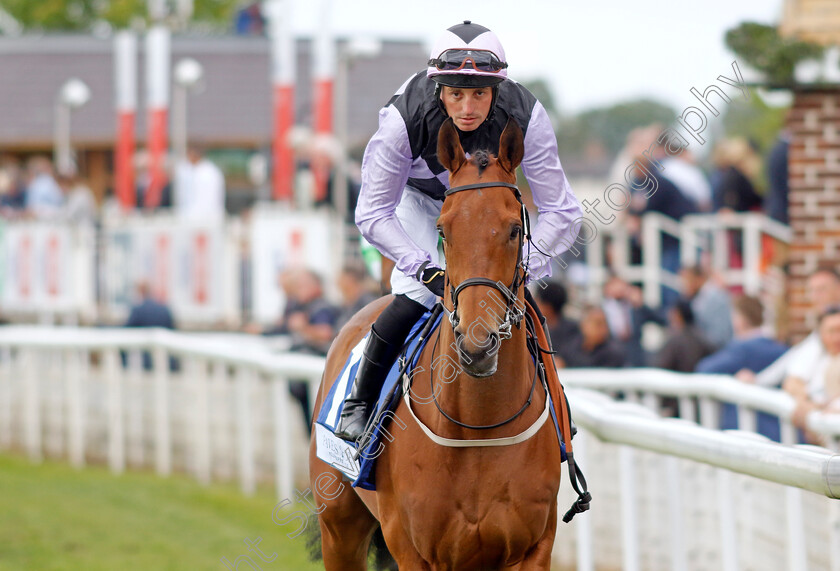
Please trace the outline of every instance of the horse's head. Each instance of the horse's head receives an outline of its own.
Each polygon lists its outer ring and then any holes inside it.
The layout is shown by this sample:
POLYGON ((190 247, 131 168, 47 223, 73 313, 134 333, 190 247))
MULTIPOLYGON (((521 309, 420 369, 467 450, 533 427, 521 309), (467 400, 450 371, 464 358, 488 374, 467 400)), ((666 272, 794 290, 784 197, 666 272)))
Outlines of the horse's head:
POLYGON ((520 266, 524 230, 521 200, 515 185, 515 170, 524 155, 523 134, 516 122, 509 120, 502 134, 497 158, 484 151, 477 151, 468 159, 461 145, 457 131, 451 120, 447 120, 439 130, 437 154, 439 161, 450 173, 450 189, 445 200, 437 226, 443 238, 449 286, 445 301, 452 311, 451 318, 462 367, 472 377, 487 377, 496 371, 500 338, 509 337, 511 321, 521 317, 522 302, 517 299, 523 287, 520 266))

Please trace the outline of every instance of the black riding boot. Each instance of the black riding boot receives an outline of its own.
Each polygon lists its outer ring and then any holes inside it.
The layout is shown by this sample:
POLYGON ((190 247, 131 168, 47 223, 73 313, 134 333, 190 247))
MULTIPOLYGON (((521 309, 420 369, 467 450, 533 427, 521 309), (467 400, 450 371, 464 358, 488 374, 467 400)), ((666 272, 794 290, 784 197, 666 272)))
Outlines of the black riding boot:
POLYGON ((345 402, 335 433, 341 439, 352 442, 361 437, 369 420, 385 379, 389 371, 399 354, 403 344, 393 344, 380 337, 372 325, 370 335, 364 350, 351 393, 345 402))

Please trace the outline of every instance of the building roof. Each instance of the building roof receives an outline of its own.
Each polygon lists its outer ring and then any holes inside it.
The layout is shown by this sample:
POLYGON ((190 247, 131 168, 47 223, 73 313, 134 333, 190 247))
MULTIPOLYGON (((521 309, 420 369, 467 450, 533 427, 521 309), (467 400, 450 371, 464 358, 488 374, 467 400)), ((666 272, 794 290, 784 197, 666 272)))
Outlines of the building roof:
POLYGON ((781 34, 786 37, 792 37, 825 45, 840 44, 840 3, 835 0, 785 0, 783 13, 779 29, 781 34))
MULTIPOLYGON (((0 119, 0 149, 48 147, 52 145, 55 98, 61 85, 70 77, 79 77, 91 88, 91 101, 72 115, 72 133, 74 145, 111 146, 116 132, 116 117, 114 96, 113 40, 80 35, 0 37, 0 119)), ((269 42, 266 38, 233 36, 199 38, 175 36, 172 41, 172 63, 189 56, 200 62, 204 69, 203 87, 189 95, 188 130, 190 140, 211 145, 262 145, 270 143, 272 127, 269 42)), ((349 64, 348 141, 351 147, 364 144, 377 127, 378 111, 411 74, 423 68, 426 55, 421 42, 384 41, 380 55, 370 59, 360 59, 349 64)), ((311 125, 311 40, 297 39, 297 87, 295 97, 296 124, 311 125)), ((143 42, 139 40, 137 137, 140 145, 145 138, 146 129, 143 109, 145 94, 143 42)))

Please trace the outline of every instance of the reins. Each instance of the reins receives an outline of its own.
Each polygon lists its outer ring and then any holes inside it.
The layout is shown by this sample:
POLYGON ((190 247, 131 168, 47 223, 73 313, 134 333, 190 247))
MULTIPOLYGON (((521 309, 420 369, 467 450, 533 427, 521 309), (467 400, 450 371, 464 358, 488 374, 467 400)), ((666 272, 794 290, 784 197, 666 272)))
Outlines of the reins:
MULTIPOLYGON (((535 355, 531 353, 532 358, 534 358, 534 374, 532 378, 532 383, 528 398, 521 408, 509 418, 494 424, 486 425, 473 425, 462 422, 454 418, 444 411, 437 399, 434 389, 434 376, 431 372, 429 376, 432 399, 438 410, 447 420, 463 428, 478 430, 484 430, 496 428, 503 426, 513 421, 524 413, 531 404, 539 376, 539 352, 535 355)), ((431 359, 433 363, 435 359, 435 353, 439 344, 440 339, 441 329, 438 327, 438 335, 432 349, 431 359)))

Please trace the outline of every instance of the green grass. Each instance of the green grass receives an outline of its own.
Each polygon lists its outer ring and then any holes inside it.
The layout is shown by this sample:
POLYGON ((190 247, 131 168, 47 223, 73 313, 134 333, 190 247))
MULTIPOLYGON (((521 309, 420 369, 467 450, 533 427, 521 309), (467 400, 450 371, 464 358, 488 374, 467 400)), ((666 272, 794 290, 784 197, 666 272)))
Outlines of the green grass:
MULTIPOLYGON (((183 476, 162 478, 146 473, 128 473, 116 476, 99 466, 76 470, 64 464, 51 462, 36 465, 21 457, 0 455, 0 571, 139 570, 224 570, 223 557, 232 563, 241 555, 249 554, 243 539, 262 537, 259 547, 268 556, 276 552, 277 558, 268 563, 249 553, 264 571, 304 571, 324 568, 308 561, 305 546, 305 534, 290 540, 285 534, 294 529, 293 523, 279 528, 270 517, 277 500, 272 491, 262 489, 253 497, 244 497, 233 485, 213 485, 204 487, 183 476)), ((239 570, 251 570, 248 564, 240 564, 239 570)))

